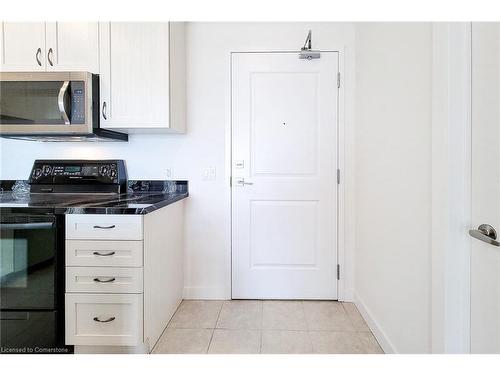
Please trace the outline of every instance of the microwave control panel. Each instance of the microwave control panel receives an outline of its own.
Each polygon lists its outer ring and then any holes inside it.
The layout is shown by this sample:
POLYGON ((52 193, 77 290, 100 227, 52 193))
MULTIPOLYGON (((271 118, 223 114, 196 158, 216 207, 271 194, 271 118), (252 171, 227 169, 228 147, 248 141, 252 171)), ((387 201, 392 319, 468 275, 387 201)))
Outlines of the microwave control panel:
POLYGON ((85 124, 85 83, 82 81, 72 81, 70 86, 71 90, 71 124, 85 124))

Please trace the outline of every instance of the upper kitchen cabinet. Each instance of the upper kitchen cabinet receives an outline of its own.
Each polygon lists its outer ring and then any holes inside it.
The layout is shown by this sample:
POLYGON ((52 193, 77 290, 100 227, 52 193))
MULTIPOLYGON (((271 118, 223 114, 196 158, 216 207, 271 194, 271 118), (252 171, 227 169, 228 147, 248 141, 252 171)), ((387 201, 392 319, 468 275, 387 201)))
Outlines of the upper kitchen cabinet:
POLYGON ((33 71, 89 71, 95 73, 99 72, 99 44, 98 22, 41 22, 35 23, 3 22, 1 30, 1 70, 10 72, 33 71))
POLYGON ((88 71, 94 73, 99 73, 99 35, 97 22, 46 22, 46 53, 47 61, 46 63, 47 71, 88 71))
POLYGON ((176 132, 180 133, 185 131, 185 104, 186 98, 185 75, 185 23, 136 23, 109 22, 99 24, 100 40, 100 71, 101 127, 130 132, 176 132))
POLYGON ((1 67, 1 71, 45 71, 46 64, 45 53, 45 22, 28 22, 24 23, 18 22, 2 22, 1 33, 0 37, 1 67))

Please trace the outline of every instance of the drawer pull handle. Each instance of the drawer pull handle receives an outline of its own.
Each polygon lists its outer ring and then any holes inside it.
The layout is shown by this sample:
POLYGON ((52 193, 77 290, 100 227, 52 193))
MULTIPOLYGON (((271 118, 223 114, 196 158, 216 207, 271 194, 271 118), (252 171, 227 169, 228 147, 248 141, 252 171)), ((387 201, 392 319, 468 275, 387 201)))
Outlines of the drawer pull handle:
POLYGON ((102 280, 99 278, 94 278, 93 281, 96 282, 103 283, 107 283, 114 282, 115 280, 115 278, 113 277, 111 278, 110 278, 106 280, 102 280))
POLYGON ((94 254, 92 255, 101 256, 111 256, 115 254, 115 251, 113 251, 106 253, 101 253, 96 251, 92 253, 94 254))
POLYGON ((93 320, 97 322, 104 323, 110 322, 115 320, 115 317, 111 317, 105 320, 100 320, 98 317, 94 317, 93 320))
POLYGON ((94 225, 93 228, 96 229, 111 229, 115 228, 115 225, 105 226, 94 225))

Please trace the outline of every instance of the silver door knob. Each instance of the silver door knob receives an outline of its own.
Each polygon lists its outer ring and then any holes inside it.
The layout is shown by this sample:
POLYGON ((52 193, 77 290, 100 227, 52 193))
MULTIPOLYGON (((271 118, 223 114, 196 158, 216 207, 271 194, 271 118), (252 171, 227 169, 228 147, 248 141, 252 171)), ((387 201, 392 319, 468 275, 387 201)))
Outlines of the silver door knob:
POLYGON ((469 234, 473 237, 489 244, 496 246, 500 246, 500 242, 497 241, 497 233, 496 231, 491 225, 487 224, 482 224, 477 228, 479 229, 469 230, 469 234))
POLYGON ((236 184, 242 186, 249 185, 253 185, 253 182, 246 182, 244 178, 237 178, 236 180, 236 184))

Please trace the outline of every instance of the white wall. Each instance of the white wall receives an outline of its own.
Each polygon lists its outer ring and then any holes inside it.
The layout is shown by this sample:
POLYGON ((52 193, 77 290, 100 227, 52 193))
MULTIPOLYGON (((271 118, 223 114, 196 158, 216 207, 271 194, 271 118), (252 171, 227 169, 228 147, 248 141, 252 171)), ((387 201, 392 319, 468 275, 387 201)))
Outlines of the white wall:
POLYGON ((431 25, 420 23, 410 24, 379 23, 375 24, 360 24, 356 29, 356 143, 356 221, 355 292, 358 305, 368 317, 385 350, 405 353, 421 353, 430 351, 430 302, 431 274, 430 251, 431 216, 431 74, 432 40, 431 25))
MULTIPOLYGON (((27 178, 34 158, 122 158, 126 160, 130 178, 139 179, 151 178, 164 179, 167 168, 173 168, 174 178, 188 178, 190 185, 190 197, 186 203, 186 267, 185 274, 186 296, 193 298, 229 298, 230 235, 229 230, 229 178, 230 80, 230 51, 269 51, 298 50, 303 44, 309 28, 313 31, 313 47, 328 50, 346 48, 346 54, 352 56, 354 39, 354 29, 352 24, 342 23, 189 23, 187 27, 188 97, 187 135, 131 135, 129 144, 76 144, 38 143, 0 139, 1 154, 0 179, 27 178), (209 166, 216 166, 217 176, 216 181, 202 181, 202 169, 209 166)), ((352 63, 346 77, 352 88, 352 63)), ((352 120, 346 110, 346 123, 352 120)), ((353 283, 346 281, 348 289, 353 283)))

